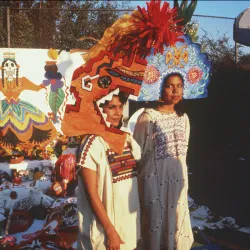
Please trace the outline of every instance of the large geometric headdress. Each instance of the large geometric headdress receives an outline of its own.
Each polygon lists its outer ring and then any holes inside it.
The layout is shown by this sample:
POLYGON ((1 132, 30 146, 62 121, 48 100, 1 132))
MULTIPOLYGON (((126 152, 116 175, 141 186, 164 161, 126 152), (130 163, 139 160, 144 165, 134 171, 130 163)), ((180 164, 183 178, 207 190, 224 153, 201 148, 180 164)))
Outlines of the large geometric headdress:
POLYGON ((211 63, 206 54, 201 52, 201 48, 199 44, 193 43, 188 35, 184 35, 183 38, 184 42, 178 42, 173 46, 164 46, 164 50, 163 53, 156 53, 152 50, 150 55, 146 58, 147 62, 147 66, 144 74, 143 81, 139 96, 138 101, 155 101, 160 100, 163 86, 164 78, 171 73, 179 73, 182 77, 184 81, 183 99, 191 99, 204 98, 208 96, 207 88, 210 79, 211 63))
POLYGON ((178 10, 170 8, 166 1, 161 7, 161 1, 152 1, 147 4, 147 10, 140 7, 130 15, 125 15, 120 18, 109 28, 105 32, 101 40, 83 56, 86 63, 76 70, 73 75, 71 89, 76 99, 75 105, 67 105, 62 126, 63 133, 69 136, 85 134, 96 134, 103 137, 114 151, 121 153, 123 148, 126 135, 125 129, 111 128, 106 121, 100 104, 111 99, 113 95, 117 95, 121 91, 128 93, 130 99, 136 100, 139 94, 143 80, 144 73, 147 65, 146 57, 150 55, 152 48, 154 49, 154 55, 164 52, 164 48, 175 44, 176 42, 181 41, 180 36, 182 36, 181 27, 178 26, 178 21, 174 21, 178 10))

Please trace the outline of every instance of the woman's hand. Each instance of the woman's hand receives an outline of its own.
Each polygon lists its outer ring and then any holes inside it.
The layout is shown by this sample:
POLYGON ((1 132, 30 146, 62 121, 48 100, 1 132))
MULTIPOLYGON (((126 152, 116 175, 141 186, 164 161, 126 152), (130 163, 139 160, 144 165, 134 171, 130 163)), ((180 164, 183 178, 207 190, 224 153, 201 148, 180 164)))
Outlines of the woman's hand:
POLYGON ((107 250, 120 250, 120 245, 124 243, 115 229, 114 228, 111 232, 107 233, 108 240, 107 241, 107 250))
POLYGON ((80 175, 83 181, 85 187, 87 191, 91 206, 93 210, 103 227, 106 233, 107 237, 107 250, 119 250, 120 248, 120 244, 124 244, 124 243, 115 229, 108 216, 105 208, 104 205, 100 199, 97 188, 98 187, 97 176, 96 171, 86 168, 82 168, 79 172, 80 175))

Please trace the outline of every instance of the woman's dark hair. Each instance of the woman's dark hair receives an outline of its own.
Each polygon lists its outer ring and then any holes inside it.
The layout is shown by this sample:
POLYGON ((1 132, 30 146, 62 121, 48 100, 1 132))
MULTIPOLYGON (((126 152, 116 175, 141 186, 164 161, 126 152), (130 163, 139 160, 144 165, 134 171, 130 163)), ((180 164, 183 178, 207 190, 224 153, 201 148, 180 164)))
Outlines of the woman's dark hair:
MULTIPOLYGON (((114 96, 118 96, 119 99, 122 104, 125 105, 128 99, 129 95, 130 94, 122 91, 119 91, 118 95, 112 95, 114 96)), ((98 106, 102 108, 110 102, 106 100, 105 103, 102 103, 98 106)), ((119 129, 121 128, 123 123, 121 118, 119 125, 116 127, 119 129)))
POLYGON ((120 91, 118 95, 119 99, 122 104, 126 104, 127 101, 129 96, 129 93, 128 93, 121 91, 120 91))
MULTIPOLYGON (((184 115, 185 112, 184 109, 183 101, 182 100, 174 106, 175 112, 176 112, 178 116, 180 116, 184 115)), ((184 84, 184 80, 183 76, 179 73, 178 72, 174 72, 169 74, 163 79, 163 85, 164 85, 169 78, 173 76, 177 76, 181 79, 183 84, 184 84)), ((159 104, 159 102, 149 102, 145 104, 146 108, 156 108, 159 104)), ((163 94, 164 86, 162 89, 161 95, 161 99, 159 100, 163 100, 163 94)))
MULTIPOLYGON (((126 104, 126 103, 128 99, 129 94, 125 92, 121 91, 117 94, 119 95, 112 95, 114 96, 118 96, 118 97, 120 101, 123 105, 126 104)), ((102 103, 98 106, 102 108, 103 108, 104 105, 107 105, 109 101, 106 100, 105 103, 102 103)))
POLYGON ((174 72, 169 74, 163 79, 163 84, 165 84, 170 77, 174 76, 178 76, 181 80, 184 86, 184 79, 182 75, 178 72, 174 72))

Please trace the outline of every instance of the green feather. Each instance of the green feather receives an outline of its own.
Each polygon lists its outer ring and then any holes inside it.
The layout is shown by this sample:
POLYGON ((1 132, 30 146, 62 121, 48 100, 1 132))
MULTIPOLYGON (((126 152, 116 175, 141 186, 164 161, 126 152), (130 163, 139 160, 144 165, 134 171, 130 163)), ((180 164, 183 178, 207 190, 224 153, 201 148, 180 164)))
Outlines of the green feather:
POLYGON ((185 13, 187 6, 188 0, 182 0, 182 2, 180 6, 181 16, 182 17, 186 16, 185 15, 185 13))
POLYGON ((178 0, 174 0, 174 8, 177 8, 179 11, 179 5, 178 0))
POLYGON ((60 108, 64 100, 65 94, 63 90, 62 89, 58 89, 56 92, 52 92, 51 90, 49 97, 49 104, 52 111, 56 114, 60 108))
POLYGON ((184 19, 185 23, 185 24, 189 22, 191 21, 189 20, 191 20, 195 10, 197 6, 198 1, 196 0, 192 0, 188 7, 187 7, 184 19))

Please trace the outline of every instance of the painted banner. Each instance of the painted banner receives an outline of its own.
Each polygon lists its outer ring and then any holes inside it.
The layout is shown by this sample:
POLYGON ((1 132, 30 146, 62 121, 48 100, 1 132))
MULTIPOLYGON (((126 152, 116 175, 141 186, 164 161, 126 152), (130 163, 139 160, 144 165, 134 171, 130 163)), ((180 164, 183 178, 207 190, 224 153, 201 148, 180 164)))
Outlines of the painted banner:
POLYGON ((23 144, 34 145, 47 145, 55 136, 57 132, 62 133, 61 128, 61 123, 64 115, 66 104, 74 104, 75 100, 74 96, 70 94, 70 89, 71 81, 74 70, 84 63, 81 54, 84 52, 78 52, 72 53, 69 51, 63 50, 59 52, 52 49, 48 50, 42 49, 16 49, 0 48, 0 58, 1 62, 0 67, 1 71, 0 78, 0 146, 8 148, 23 144))

